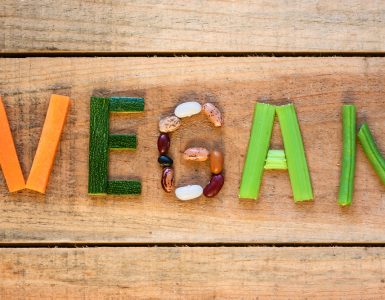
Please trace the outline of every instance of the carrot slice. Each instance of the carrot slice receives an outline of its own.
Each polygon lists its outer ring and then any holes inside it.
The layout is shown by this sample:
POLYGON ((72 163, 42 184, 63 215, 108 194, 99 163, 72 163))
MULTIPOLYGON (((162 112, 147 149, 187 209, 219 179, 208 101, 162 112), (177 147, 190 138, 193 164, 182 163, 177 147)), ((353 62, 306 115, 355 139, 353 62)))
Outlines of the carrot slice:
POLYGON ((21 190, 25 188, 25 182, 20 165, 17 155, 15 146, 4 106, 0 96, 0 165, 4 175, 8 188, 9 192, 13 192, 21 190))
POLYGON ((70 101, 69 97, 58 95, 51 95, 50 103, 48 109, 42 132, 35 156, 29 176, 27 181, 26 188, 39 192, 44 194, 46 189, 60 139, 61 134, 64 126, 69 107, 70 101))

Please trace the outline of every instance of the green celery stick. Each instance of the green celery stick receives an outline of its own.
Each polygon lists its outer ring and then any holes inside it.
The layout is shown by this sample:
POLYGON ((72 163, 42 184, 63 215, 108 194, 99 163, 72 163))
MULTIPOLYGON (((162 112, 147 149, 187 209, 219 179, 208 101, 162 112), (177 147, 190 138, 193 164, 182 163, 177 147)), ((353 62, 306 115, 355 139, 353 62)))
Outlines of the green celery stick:
POLYGON ((109 116, 109 98, 101 98, 91 97, 90 110, 90 128, 89 151, 89 176, 88 193, 91 195, 103 195, 107 193, 108 169, 108 160, 109 116))
POLYGON ((246 159, 244 165, 239 194, 239 198, 244 199, 258 199, 265 161, 268 151, 274 122, 275 110, 275 106, 258 102, 255 106, 253 121, 248 148, 246 159))
POLYGON ((265 169, 272 169, 285 170, 287 169, 287 165, 286 158, 284 150, 269 150, 267 155, 266 162, 264 168, 265 169))
POLYGON ((276 108, 277 113, 281 129, 287 162, 289 174, 293 192, 294 199, 296 202, 301 201, 313 200, 313 195, 311 181, 307 163, 301 134, 295 110, 293 104, 288 104, 276 108))
POLYGON ((362 146, 365 153, 372 165, 377 174, 380 178, 383 184, 385 185, 385 159, 381 154, 378 148, 367 124, 368 123, 364 123, 361 127, 358 133, 358 138, 362 146))
POLYGON ((350 205, 352 201, 353 194, 354 188, 355 166, 356 154, 356 107, 353 105, 343 105, 342 110, 343 138, 342 164, 342 168, 340 178, 340 183, 338 199, 338 204, 342 206, 350 205))
POLYGON ((137 146, 137 138, 135 134, 128 135, 120 134, 111 134, 109 137, 109 148, 113 150, 135 150, 137 146))

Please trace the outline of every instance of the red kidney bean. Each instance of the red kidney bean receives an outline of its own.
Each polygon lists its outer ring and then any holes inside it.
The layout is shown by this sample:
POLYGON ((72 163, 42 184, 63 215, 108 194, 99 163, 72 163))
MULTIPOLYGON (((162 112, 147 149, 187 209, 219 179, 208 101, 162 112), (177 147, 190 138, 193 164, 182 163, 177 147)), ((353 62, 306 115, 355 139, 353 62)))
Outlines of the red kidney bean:
POLYGON ((168 134, 166 133, 161 133, 159 136, 157 143, 158 150, 160 154, 166 154, 168 151, 170 147, 170 138, 168 134))
POLYGON ((209 183, 206 186, 203 191, 203 194, 207 197, 213 197, 217 195, 223 186, 224 182, 224 178, 222 174, 218 174, 216 175, 212 175, 212 176, 209 183))
POLYGON ((170 192, 173 190, 174 178, 174 172, 172 168, 170 168, 166 167, 165 169, 164 167, 162 174, 162 178, 161 183, 164 190, 169 193, 170 192))

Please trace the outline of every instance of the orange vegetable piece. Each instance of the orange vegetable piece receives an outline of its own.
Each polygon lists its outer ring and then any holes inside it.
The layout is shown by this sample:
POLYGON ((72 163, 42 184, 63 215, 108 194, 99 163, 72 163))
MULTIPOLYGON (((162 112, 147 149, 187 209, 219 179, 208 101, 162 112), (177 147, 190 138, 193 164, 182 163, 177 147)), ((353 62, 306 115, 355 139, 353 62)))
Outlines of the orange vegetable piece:
POLYGON ((42 132, 35 156, 29 176, 27 181, 26 188, 42 193, 45 193, 49 178, 51 172, 60 138, 65 122, 67 114, 69 109, 70 101, 69 97, 58 95, 52 95, 50 101, 42 132))
POLYGON ((25 188, 25 182, 20 165, 17 155, 15 146, 4 106, 0 96, 0 165, 4 175, 8 188, 9 192, 13 192, 21 190, 25 188))

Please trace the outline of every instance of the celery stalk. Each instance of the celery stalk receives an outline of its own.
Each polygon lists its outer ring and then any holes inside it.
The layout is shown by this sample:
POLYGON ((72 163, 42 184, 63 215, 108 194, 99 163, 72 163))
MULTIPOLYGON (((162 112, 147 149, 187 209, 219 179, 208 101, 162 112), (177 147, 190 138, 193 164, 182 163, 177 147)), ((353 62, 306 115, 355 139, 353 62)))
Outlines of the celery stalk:
POLYGON ((353 105, 343 105, 342 110, 343 138, 342 164, 342 168, 340 178, 340 183, 338 199, 338 204, 343 206, 350 205, 352 201, 353 194, 354 188, 355 164, 356 156, 356 107, 353 105))
POLYGON ((310 176, 307 163, 301 134, 295 110, 293 104, 288 104, 276 108, 281 129, 287 162, 289 175, 292 187, 295 202, 296 201, 304 201, 313 199, 313 195, 310 176))
POLYGON ((256 199, 258 198, 260 189, 265 161, 268 152, 272 130, 273 128, 275 112, 275 106, 258 102, 255 106, 253 121, 250 137, 246 159, 244 165, 239 193, 239 198, 256 199))
POLYGON ((287 169, 287 165, 286 158, 284 150, 269 150, 268 152, 264 169, 268 170, 269 169, 282 170, 286 170, 287 169))
POLYGON ((368 126, 365 122, 361 127, 358 133, 358 137, 361 144, 365 153, 372 165, 377 174, 380 178, 383 184, 385 185, 385 159, 381 154, 376 144, 368 126))

